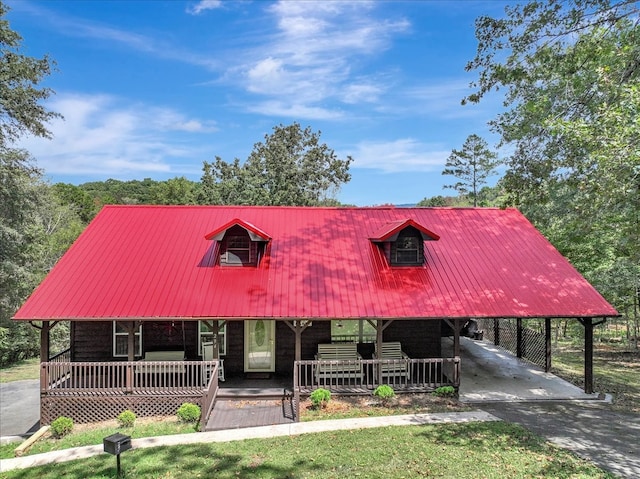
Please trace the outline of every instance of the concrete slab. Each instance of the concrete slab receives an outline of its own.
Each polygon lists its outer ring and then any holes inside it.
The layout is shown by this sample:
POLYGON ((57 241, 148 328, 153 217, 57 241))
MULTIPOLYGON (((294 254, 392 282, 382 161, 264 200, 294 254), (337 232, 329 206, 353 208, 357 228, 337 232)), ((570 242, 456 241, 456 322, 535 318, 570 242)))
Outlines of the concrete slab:
POLYGON ((587 394, 580 388, 550 373, 546 373, 543 369, 528 362, 519 359, 510 353, 486 341, 478 341, 467 338, 461 338, 461 383, 459 391, 460 400, 468 403, 479 402, 502 401, 572 400, 595 400, 600 398, 599 393, 587 394))

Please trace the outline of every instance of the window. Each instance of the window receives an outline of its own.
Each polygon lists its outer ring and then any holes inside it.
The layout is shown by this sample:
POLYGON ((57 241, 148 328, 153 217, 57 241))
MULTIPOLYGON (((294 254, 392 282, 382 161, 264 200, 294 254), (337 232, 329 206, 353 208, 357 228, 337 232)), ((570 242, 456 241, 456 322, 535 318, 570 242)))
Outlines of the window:
POLYGON ((226 244, 226 264, 235 265, 250 264, 250 240, 248 236, 228 236, 226 244))
MULTIPOLYGON (((202 343, 213 342, 213 334, 207 326, 205 321, 198 321, 198 329, 199 333, 198 340, 198 349, 202 357, 202 343)), ((221 356, 226 355, 226 321, 219 321, 218 324, 219 325, 218 340, 219 355, 221 356)))
POLYGON ((400 232, 396 241, 392 243, 391 254, 391 261, 392 265, 422 265, 424 260, 423 241, 421 234, 417 231, 413 231, 413 228, 408 228, 400 232))
MULTIPOLYGON (((113 357, 128 357, 128 332, 119 323, 114 321, 113 324, 113 357)), ((142 357, 142 343, 141 339, 142 335, 142 325, 139 325, 135 333, 135 356, 142 357)))

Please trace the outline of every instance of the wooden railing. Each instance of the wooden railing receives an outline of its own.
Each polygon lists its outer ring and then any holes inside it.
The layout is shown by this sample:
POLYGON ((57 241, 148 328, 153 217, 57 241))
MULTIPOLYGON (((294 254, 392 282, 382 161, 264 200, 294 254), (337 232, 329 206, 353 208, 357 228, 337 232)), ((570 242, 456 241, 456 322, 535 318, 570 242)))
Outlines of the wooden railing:
MULTIPOLYGON (((390 385, 397 392, 428 392, 447 385, 459 387, 460 381, 460 357, 445 358, 405 359, 383 360, 342 360, 328 361, 306 360, 294 362, 293 384, 296 408, 299 408, 299 395, 306 395, 321 387, 335 393, 350 394, 369 393, 382 384, 390 385)), ((298 410, 295 417, 299 417, 298 410)))
POLYGON ((215 377, 217 384, 217 361, 150 361, 143 364, 139 362, 68 362, 55 361, 41 363, 41 393, 49 395, 117 395, 127 394, 140 395, 175 393, 183 391, 203 391, 209 387, 209 376, 215 377), (215 370, 215 374, 206 374, 207 368, 215 370))

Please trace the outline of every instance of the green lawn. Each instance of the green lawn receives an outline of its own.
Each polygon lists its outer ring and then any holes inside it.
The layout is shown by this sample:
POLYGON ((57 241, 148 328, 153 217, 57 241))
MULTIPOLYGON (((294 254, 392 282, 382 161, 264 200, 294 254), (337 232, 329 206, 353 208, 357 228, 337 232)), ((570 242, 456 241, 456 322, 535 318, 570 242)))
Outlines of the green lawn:
POLYGON ((21 380, 35 379, 39 379, 39 357, 22 361, 17 364, 4 368, 0 368, 0 383, 3 383, 21 380))
MULTIPOLYGON (((121 454, 122 468, 126 478, 288 478, 425 478, 489 479, 532 478, 615 478, 609 474, 565 451, 553 446, 519 426, 500 422, 395 427, 335 432, 266 439, 133 450, 121 454)), ((89 459, 5 473, 5 478, 115 478, 115 457, 107 455, 101 455, 89 459)))
MULTIPOLYGON (((613 409, 621 411, 640 413, 640 351, 607 344, 594 344, 594 391, 613 394, 614 398, 613 409)), ((580 347, 567 343, 561 344, 553 349, 552 372, 557 375, 579 386, 584 388, 584 353, 580 347)))

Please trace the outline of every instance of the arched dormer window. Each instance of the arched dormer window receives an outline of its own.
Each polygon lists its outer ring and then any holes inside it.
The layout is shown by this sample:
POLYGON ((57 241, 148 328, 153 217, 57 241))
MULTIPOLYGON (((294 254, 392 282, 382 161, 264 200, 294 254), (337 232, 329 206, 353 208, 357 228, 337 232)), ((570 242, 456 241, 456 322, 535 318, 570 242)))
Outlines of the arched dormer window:
POLYGON ((416 266, 424 264, 424 248, 422 235, 419 231, 411 227, 407 227, 399 233, 397 239, 391 243, 391 254, 390 261, 391 265, 416 266))
POLYGON ((424 245, 424 241, 437 241, 441 237, 411 219, 405 219, 396 221, 385 225, 369 238, 370 240, 381 248, 388 262, 392 266, 422 266, 425 262, 424 245))
POLYGON ((208 240, 216 240, 219 244, 217 263, 222 266, 258 266, 265 252, 266 246, 271 239, 271 237, 261 230, 253 225, 239 219, 235 219, 213 231, 204 237, 208 240))

